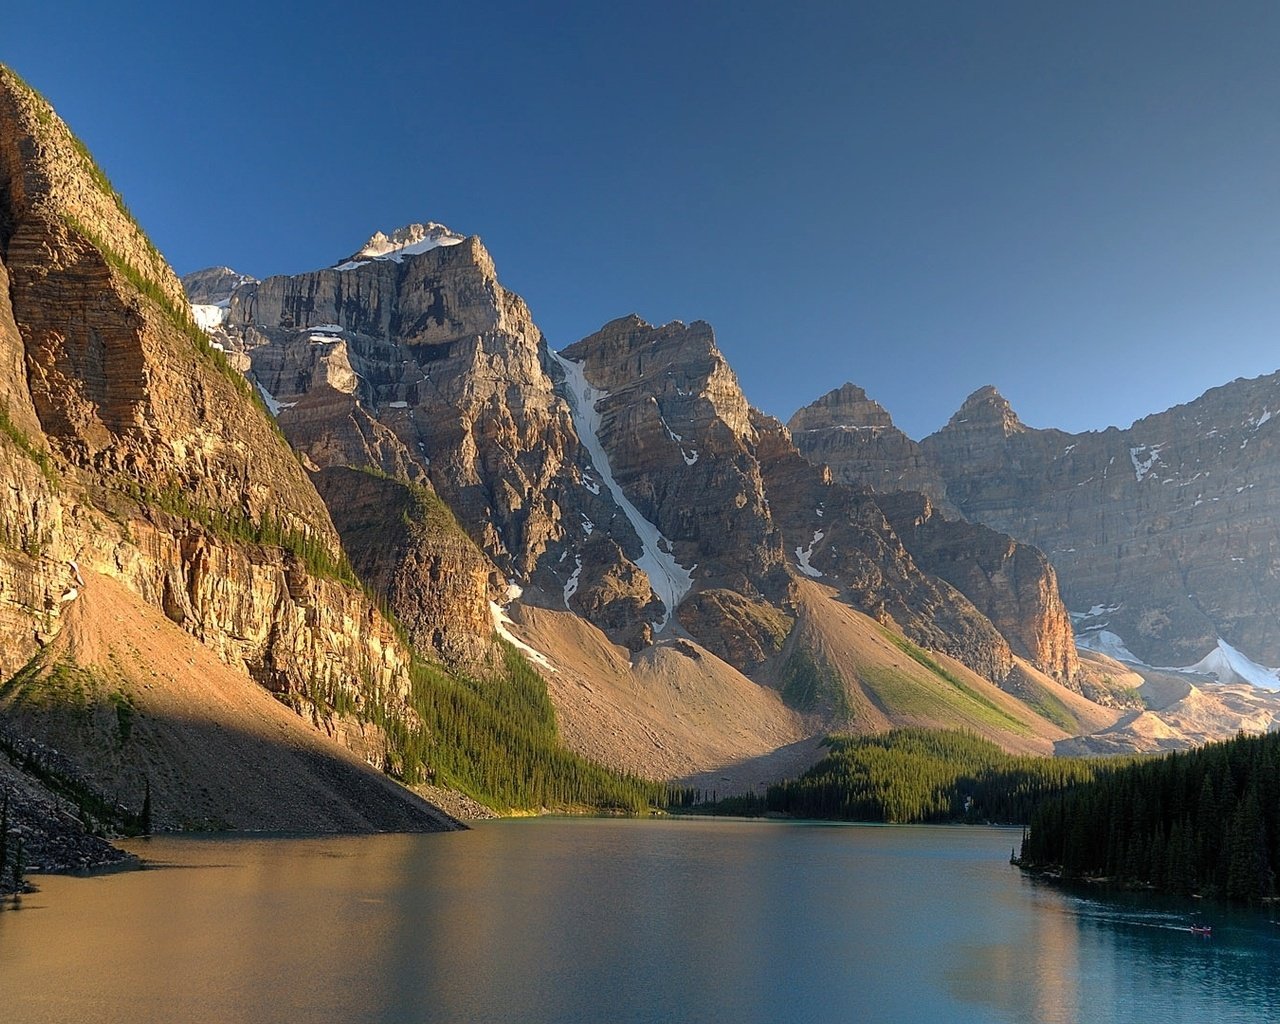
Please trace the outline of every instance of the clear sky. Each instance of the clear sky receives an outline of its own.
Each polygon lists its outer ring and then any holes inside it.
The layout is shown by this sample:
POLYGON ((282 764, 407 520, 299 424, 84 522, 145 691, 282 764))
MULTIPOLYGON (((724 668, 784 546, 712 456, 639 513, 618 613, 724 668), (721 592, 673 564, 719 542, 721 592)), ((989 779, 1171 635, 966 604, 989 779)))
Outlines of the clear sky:
POLYGON ((485 239, 505 284, 524 295, 555 349, 619 316, 710 321, 751 402, 780 417, 847 379, 863 385, 916 438, 939 427, 975 387, 994 382, 1029 424, 1079 430, 1127 423, 1231 379, 1280 369, 1280 2, 968 1, 506 4, 475 2, 112 4, 50 1, 7 6, 0 21, 0 57, 44 93, 89 145, 144 226, 180 273, 217 263, 259 276, 324 267, 355 250, 372 231, 430 218, 485 239))

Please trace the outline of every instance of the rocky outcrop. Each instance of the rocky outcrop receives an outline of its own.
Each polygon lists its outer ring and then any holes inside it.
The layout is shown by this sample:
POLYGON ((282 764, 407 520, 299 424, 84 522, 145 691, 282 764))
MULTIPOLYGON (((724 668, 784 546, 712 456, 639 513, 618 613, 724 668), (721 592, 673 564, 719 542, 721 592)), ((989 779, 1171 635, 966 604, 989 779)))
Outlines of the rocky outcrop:
POLYGON ((506 589, 494 567, 459 526, 449 510, 427 484, 411 484, 375 471, 334 466, 316 473, 317 488, 333 510, 335 522, 357 574, 384 599, 419 650, 437 650, 453 663, 479 664, 490 650, 489 635, 492 629, 489 602, 502 597, 506 589))
POLYGON ((788 423, 793 442, 808 461, 829 466, 836 481, 856 487, 865 487, 877 492, 914 491, 926 494, 935 505, 947 508, 946 485, 919 445, 894 425, 888 412, 856 385, 847 383, 796 412, 788 423))
POLYGON ((837 588, 845 600, 879 622, 893 625, 922 646, 948 653, 988 679, 1003 681, 1014 664, 1006 638, 960 592, 943 580, 929 576, 920 569, 869 491, 850 488, 835 482, 828 467, 813 467, 798 452, 781 422, 755 412, 761 469, 770 495, 770 508, 786 537, 792 563, 802 575, 837 588))
POLYGON ((254 278, 238 273, 226 266, 208 268, 185 275, 179 280, 192 306, 208 306, 224 308, 228 307, 230 299, 236 289, 255 282, 254 278))
POLYGON ((877 503, 920 569, 944 580, 963 593, 1008 640, 1014 652, 1045 673, 1080 691, 1076 680, 1079 670, 1071 622, 1059 594, 1056 572, 1045 555, 1037 549, 983 526, 946 518, 939 514, 925 494, 902 491, 876 497, 877 503))
POLYGON ((706 647, 729 664, 748 674, 756 671, 781 652, 794 620, 782 610, 764 601, 754 601, 730 590, 713 588, 695 593, 680 606, 679 615, 681 624, 706 647))
POLYGON ((560 353, 563 359, 579 365, 587 382, 601 393, 594 404, 600 420, 596 433, 607 455, 611 475, 646 520, 655 525, 680 567, 695 566, 699 586, 727 588, 744 595, 778 594, 786 582, 782 538, 772 520, 754 448, 756 438, 749 407, 733 373, 716 346, 710 326, 702 322, 654 327, 634 316, 618 319, 560 353))

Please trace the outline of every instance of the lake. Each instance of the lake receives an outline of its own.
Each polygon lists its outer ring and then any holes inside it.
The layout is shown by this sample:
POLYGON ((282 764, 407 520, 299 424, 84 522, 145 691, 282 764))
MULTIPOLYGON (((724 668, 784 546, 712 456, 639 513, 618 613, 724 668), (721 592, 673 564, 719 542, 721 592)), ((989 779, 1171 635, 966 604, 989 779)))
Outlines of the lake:
POLYGON ((1265 913, 1203 908, 1216 929, 1210 941, 1188 933, 1188 904, 1064 892, 1025 877, 1006 862, 1019 833, 1000 830, 711 820, 532 819, 483 823, 463 834, 298 839, 155 839, 131 844, 155 869, 89 878, 42 877, 19 911, 0 912, 0 1019, 7 1024, 129 1021, 246 1024, 269 1022, 811 1022, 1273 1021, 1280 1017, 1280 930, 1265 913))

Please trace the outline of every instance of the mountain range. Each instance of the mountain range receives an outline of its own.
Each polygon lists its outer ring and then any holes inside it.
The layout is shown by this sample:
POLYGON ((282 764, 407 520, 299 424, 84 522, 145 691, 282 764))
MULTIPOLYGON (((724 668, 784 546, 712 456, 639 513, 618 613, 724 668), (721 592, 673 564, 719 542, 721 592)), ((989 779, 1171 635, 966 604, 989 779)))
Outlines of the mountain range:
POLYGON ((1027 428, 993 388, 976 392, 939 433, 915 443, 858 387, 846 383, 782 423, 749 405, 708 324, 618 319, 556 352, 521 298, 504 288, 482 241, 428 221, 381 233, 322 270, 257 280, 220 266, 176 279, 89 154, 40 96, 0 69, 0 744, 0 777, 40 785, 63 811, 125 820, 146 796, 160 828, 442 828, 456 823, 418 793, 463 811, 487 795, 438 766, 442 730, 421 688, 461 686, 501 732, 506 699, 486 679, 530 682, 555 709, 546 743, 627 776, 736 790, 759 785, 810 764, 823 734, 911 725, 963 727, 1015 751, 1075 753, 1175 747, 1274 723, 1280 644, 1274 613, 1280 533, 1269 492, 1280 480, 1272 406, 1280 413, 1280 377, 1235 382, 1129 428, 1079 435, 1027 428))

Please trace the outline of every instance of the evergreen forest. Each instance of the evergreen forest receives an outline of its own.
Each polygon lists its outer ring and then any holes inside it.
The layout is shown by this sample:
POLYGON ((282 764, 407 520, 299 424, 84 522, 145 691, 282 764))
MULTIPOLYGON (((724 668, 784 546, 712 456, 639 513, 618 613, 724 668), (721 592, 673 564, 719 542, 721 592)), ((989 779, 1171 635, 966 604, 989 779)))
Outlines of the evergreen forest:
POLYGON ((770 786, 764 796, 753 795, 708 801, 699 793, 685 794, 685 808, 703 813, 743 815, 771 814, 817 819, 898 823, 988 822, 1011 824, 1027 823, 1039 801, 1116 769, 1123 762, 1112 759, 1075 759, 1011 755, 989 741, 965 732, 908 728, 875 735, 827 737, 828 754, 798 778, 770 786))
POLYGON ((1042 803, 1033 813, 1019 861, 1024 868, 1057 872, 1067 877, 1107 879, 1121 885, 1150 888, 1184 896, 1194 894, 1251 902, 1276 894, 1276 867, 1280 862, 1280 734, 1272 733, 1235 739, 1126 766, 1042 803))

